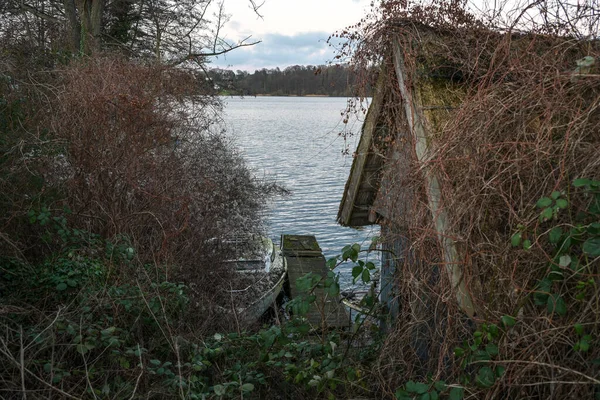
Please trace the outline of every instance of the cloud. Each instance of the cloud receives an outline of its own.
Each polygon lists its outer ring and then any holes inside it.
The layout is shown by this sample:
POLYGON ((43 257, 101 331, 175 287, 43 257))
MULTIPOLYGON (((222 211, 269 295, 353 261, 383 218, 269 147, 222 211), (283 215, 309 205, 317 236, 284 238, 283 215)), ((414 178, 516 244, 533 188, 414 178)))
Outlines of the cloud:
POLYGON ((333 48, 326 43, 329 33, 323 32, 310 32, 293 35, 288 35, 269 33, 262 35, 262 42, 254 46, 238 49, 218 58, 213 59, 211 66, 215 67, 253 71, 257 69, 278 67, 283 68, 292 65, 322 65, 334 57, 333 48))

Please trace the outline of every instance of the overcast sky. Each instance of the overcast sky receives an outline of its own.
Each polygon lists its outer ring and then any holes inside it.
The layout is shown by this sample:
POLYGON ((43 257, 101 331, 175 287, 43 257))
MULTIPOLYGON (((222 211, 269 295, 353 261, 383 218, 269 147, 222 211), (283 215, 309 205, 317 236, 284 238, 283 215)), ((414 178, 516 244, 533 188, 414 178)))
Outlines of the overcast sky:
MULTIPOLYGON (((225 10, 231 17, 225 28, 224 35, 231 43, 250 36, 255 40, 262 40, 261 44, 239 49, 218 58, 213 58, 211 66, 236 70, 246 70, 251 72, 261 68, 284 68, 291 65, 316 65, 323 64, 332 59, 333 53, 326 43, 327 38, 337 30, 356 23, 369 11, 370 0, 266 0, 260 9, 261 19, 251 10, 249 0, 225 0, 225 10)), ((260 4, 260 0, 255 1, 260 4)))

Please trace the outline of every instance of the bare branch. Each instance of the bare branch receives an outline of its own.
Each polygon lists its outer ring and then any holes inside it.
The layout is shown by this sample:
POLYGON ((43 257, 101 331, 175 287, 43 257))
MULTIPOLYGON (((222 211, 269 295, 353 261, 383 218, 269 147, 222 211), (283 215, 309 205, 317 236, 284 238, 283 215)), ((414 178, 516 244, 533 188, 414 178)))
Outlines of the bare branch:
POLYGON ((251 7, 255 14, 262 19, 263 19, 263 14, 262 16, 259 12, 259 9, 263 6, 265 2, 263 1, 262 3, 258 4, 257 4, 255 0, 249 0, 251 5, 251 7))
POLYGON ((41 11, 34 7, 24 3, 25 2, 21 0, 18 5, 18 6, 21 10, 26 11, 38 17, 43 19, 54 23, 58 23, 62 22, 61 20, 55 17, 45 13, 41 11))
POLYGON ((188 61, 198 61, 203 59, 207 57, 219 56, 230 52, 239 48, 253 46, 262 42, 263 41, 255 41, 250 43, 246 43, 250 36, 245 39, 241 41, 236 45, 227 45, 228 47, 222 50, 218 51, 216 50, 212 52, 206 53, 191 53, 184 57, 173 61, 167 64, 168 66, 173 67, 180 65, 188 61))

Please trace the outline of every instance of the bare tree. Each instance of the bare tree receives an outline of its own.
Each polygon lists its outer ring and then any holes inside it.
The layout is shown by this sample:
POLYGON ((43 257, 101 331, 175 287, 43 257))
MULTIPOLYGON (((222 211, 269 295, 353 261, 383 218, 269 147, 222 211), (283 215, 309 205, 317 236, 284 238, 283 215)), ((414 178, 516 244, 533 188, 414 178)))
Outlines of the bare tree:
MULTIPOLYGON (((229 18, 225 11, 225 3, 212 0, 8 0, 3 5, 3 14, 2 19, 6 24, 5 32, 9 29, 24 35, 39 47, 61 47, 60 38, 66 36, 67 47, 72 53, 91 54, 101 49, 108 43, 116 44, 120 47, 137 56, 152 57, 158 61, 173 65, 177 65, 190 61, 203 63, 207 57, 223 54, 238 48, 259 43, 248 37, 236 42, 232 42, 222 37, 222 28, 229 18), (62 35, 48 35, 49 31, 62 33, 62 35)), ((259 10, 262 5, 249 0, 251 8, 260 16, 259 10)))

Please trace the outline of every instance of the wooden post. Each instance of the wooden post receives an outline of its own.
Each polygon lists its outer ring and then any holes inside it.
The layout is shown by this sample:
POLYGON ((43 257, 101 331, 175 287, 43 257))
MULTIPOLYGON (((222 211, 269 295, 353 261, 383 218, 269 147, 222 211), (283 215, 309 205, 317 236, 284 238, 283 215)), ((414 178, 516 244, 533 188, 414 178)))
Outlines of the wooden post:
MULTIPOLYGON (((460 307, 469 317, 473 317, 476 312, 471 296, 465 283, 460 259, 454 242, 449 236, 448 216, 442 205, 441 189, 437 178, 428 168, 424 168, 424 177, 429 209, 432 215, 437 233, 443 249, 446 271, 456 295, 457 301, 460 307)), ((421 102, 417 91, 408 87, 403 52, 398 39, 395 39, 393 48, 394 56, 394 65, 408 123, 411 132, 414 136, 415 150, 418 161, 423 164, 428 160, 428 146, 427 133, 423 121, 423 117, 420 113, 421 109, 421 102)))

